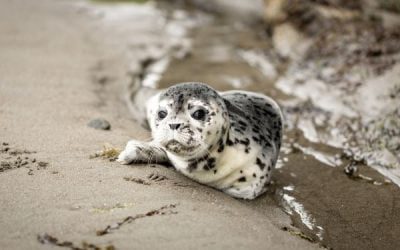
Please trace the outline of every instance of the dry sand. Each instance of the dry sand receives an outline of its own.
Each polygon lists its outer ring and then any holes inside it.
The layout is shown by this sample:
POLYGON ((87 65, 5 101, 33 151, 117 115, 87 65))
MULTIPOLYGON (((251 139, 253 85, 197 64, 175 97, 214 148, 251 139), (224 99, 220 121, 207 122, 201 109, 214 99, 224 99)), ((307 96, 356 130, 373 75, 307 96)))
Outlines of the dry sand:
POLYGON ((63 241, 71 241, 75 246, 82 247, 83 241, 101 246, 113 245, 118 249, 200 249, 309 249, 317 246, 279 229, 290 224, 288 217, 277 207, 268 195, 251 203, 234 199, 214 190, 197 184, 168 169, 158 166, 121 166, 116 163, 101 159, 89 159, 89 155, 99 150, 105 142, 122 148, 129 138, 148 138, 149 134, 132 121, 127 114, 127 109, 121 99, 124 87, 128 81, 126 73, 126 61, 120 51, 105 42, 105 34, 94 30, 95 21, 84 12, 80 11, 69 1, 27 1, 18 0, 14 1, 2 1, 0 11, 0 123, 1 162, 11 163, 11 168, 0 173, 0 235, 0 249, 51 249, 50 244, 40 244, 37 237, 46 233, 63 241), (96 232, 127 217, 145 213, 169 204, 177 204, 175 208, 168 208, 165 215, 157 214, 126 224, 104 236, 97 236, 96 232), (106 118, 112 126, 110 131, 96 130, 87 126, 88 121, 98 117, 106 118), (142 178, 146 184, 134 182, 132 178, 142 178), (101 72, 106 67, 107 77, 102 79, 101 72), (165 177, 147 177, 152 174, 165 177))

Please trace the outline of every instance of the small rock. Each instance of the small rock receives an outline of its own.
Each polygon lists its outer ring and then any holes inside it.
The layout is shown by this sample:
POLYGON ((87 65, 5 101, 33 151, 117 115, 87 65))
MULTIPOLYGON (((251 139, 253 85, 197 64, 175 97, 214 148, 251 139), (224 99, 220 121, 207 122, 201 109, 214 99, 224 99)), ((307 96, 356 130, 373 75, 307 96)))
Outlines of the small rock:
POLYGON ((344 169, 344 172, 347 176, 352 177, 357 173, 358 169, 355 162, 351 162, 351 163, 347 165, 344 169))
POLYGON ((88 125, 90 127, 101 130, 110 130, 111 126, 109 122, 107 120, 100 118, 96 118, 98 119, 94 119, 89 122, 88 125))

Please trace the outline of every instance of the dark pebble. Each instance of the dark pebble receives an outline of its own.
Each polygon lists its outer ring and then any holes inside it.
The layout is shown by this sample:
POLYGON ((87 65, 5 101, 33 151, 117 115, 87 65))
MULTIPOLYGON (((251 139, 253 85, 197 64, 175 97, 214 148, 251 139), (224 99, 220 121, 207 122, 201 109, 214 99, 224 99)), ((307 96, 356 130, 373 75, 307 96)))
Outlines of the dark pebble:
POLYGON ((111 126, 109 122, 107 120, 100 118, 96 119, 94 119, 90 121, 87 125, 90 127, 101 130, 110 130, 111 126))
POLYGON ((358 170, 357 166, 355 162, 351 162, 351 163, 346 166, 345 165, 344 172, 347 176, 352 177, 356 174, 358 170))

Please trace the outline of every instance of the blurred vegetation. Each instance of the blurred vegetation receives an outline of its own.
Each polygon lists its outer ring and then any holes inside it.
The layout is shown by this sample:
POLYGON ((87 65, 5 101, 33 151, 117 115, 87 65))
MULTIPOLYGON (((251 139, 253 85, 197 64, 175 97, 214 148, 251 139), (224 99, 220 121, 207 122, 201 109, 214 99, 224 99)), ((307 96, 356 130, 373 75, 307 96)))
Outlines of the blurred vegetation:
POLYGON ((399 14, 400 10, 400 0, 380 0, 379 2, 381 7, 389 11, 398 12, 399 14))

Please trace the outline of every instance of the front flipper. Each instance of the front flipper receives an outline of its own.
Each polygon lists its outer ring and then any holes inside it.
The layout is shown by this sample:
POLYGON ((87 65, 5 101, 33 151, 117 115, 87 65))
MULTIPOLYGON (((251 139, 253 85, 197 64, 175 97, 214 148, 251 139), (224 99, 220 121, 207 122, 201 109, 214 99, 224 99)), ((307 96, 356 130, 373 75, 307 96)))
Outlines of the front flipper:
POLYGON ((170 162, 165 151, 160 147, 156 145, 152 142, 147 143, 134 140, 130 140, 125 148, 119 155, 117 161, 123 164, 139 163, 150 164, 165 164, 170 162))

